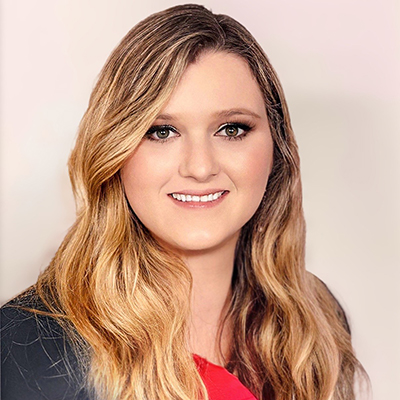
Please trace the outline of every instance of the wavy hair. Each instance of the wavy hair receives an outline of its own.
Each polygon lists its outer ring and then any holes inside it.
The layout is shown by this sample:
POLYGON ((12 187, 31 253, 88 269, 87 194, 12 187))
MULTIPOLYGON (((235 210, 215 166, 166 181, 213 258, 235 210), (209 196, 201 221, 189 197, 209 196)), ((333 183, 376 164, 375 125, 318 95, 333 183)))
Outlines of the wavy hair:
POLYGON ((354 399, 353 383, 355 372, 361 368, 353 352, 347 321, 341 308, 324 284, 304 269, 305 234, 298 153, 285 100, 278 78, 261 47, 247 30, 230 16, 214 14, 202 6, 189 4, 173 7, 150 16, 135 26, 113 51, 100 74, 81 124, 69 164, 70 176, 77 204, 77 218, 47 269, 42 273, 36 285, 37 292, 56 317, 83 343, 80 359, 90 385, 101 399, 207 399, 207 394, 190 353, 186 347, 188 319, 190 308, 191 275, 182 260, 159 245, 128 205, 119 171, 136 148, 177 85, 187 66, 205 51, 221 51, 235 54, 246 60, 262 91, 274 145, 274 161, 264 197, 255 214, 242 229, 236 250, 231 302, 228 313, 235 332, 231 354, 225 365, 261 400, 329 400, 354 399))

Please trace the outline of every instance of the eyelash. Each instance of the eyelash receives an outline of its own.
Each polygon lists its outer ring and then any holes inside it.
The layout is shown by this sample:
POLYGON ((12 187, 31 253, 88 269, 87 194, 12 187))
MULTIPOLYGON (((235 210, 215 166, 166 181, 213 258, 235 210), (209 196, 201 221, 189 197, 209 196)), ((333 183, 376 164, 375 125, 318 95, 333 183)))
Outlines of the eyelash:
MULTIPOLYGON (((237 122, 227 122, 219 128, 216 133, 218 133, 226 129, 231 127, 241 129, 244 131, 240 135, 234 136, 222 135, 222 137, 227 140, 232 140, 236 141, 239 140, 243 140, 247 135, 255 126, 249 124, 237 122)), ((165 143, 175 137, 168 137, 164 139, 160 138, 156 139, 150 135, 154 133, 161 130, 166 130, 171 131, 175 133, 178 133, 174 127, 170 125, 157 125, 153 126, 146 132, 145 137, 149 140, 157 142, 165 143)))

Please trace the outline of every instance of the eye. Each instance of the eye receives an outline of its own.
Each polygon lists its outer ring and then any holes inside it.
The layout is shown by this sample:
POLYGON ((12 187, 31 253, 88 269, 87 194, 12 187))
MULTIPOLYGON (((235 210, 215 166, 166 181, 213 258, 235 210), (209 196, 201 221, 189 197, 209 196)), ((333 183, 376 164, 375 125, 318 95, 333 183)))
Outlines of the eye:
POLYGON ((217 131, 218 135, 216 136, 222 136, 228 140, 243 139, 247 134, 249 132, 254 128, 246 124, 240 123, 226 123, 217 131))
POLYGON ((145 137, 149 139, 149 140, 160 141, 164 142, 167 140, 177 136, 178 134, 173 126, 167 125, 162 125, 158 126, 154 126, 152 127, 146 132, 145 137))

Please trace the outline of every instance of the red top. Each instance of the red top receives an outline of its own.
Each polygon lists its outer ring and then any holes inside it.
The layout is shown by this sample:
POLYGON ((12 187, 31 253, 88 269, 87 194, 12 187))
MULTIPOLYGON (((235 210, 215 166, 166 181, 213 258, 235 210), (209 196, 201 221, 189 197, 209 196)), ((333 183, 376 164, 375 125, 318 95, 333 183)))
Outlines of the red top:
POLYGON ((195 354, 194 353, 193 357, 207 390, 210 400, 257 400, 255 396, 241 383, 237 377, 229 372, 221 366, 214 364, 203 358, 195 354))

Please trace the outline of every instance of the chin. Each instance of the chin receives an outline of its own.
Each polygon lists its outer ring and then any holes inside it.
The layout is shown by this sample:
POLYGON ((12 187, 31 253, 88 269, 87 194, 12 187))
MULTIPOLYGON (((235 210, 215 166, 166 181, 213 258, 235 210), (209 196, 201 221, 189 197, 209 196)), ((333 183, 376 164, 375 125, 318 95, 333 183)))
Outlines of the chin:
POLYGON ((234 240, 236 241, 239 235, 239 232, 228 235, 217 235, 214 233, 203 232, 205 233, 197 232, 194 234, 181 235, 179 239, 175 237, 170 240, 162 240, 162 242, 172 249, 176 249, 181 252, 200 251, 208 251, 219 248, 224 245, 234 240))

